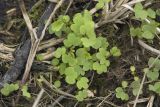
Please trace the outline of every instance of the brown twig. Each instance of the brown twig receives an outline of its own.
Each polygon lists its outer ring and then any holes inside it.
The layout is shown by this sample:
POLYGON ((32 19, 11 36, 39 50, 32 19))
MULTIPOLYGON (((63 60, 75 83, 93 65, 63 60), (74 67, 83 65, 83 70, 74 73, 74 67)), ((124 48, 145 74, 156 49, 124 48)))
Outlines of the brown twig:
POLYGON ((54 54, 54 51, 50 51, 52 52, 41 53, 40 55, 44 56, 42 57, 44 58, 40 60, 42 61, 48 60, 52 58, 53 58, 54 54))
POLYGON ((37 107, 38 104, 43 95, 43 94, 45 91, 42 87, 41 90, 38 95, 35 101, 32 106, 33 107, 37 107))
POLYGON ((148 45, 141 40, 139 39, 138 41, 139 45, 148 50, 157 55, 160 55, 160 50, 158 50, 148 45))
MULTIPOLYGON (((41 51, 42 50, 56 45, 60 43, 65 39, 63 38, 57 39, 53 38, 42 42, 41 42, 39 46, 37 51, 41 51)), ((11 47, 13 48, 11 48, 6 45, 2 43, 0 43, 0 52, 5 53, 12 54, 15 50, 15 48, 11 47)))
POLYGON ((121 19, 126 19, 127 17, 125 16, 129 16, 128 15, 126 15, 130 13, 129 9, 123 6, 123 5, 127 4, 132 6, 134 4, 138 2, 144 1, 146 0, 131 0, 133 1, 125 0, 117 0, 117 2, 110 8, 109 9, 105 15, 104 19, 95 24, 95 28, 97 28, 107 23, 120 21, 120 19, 123 20, 121 19), (127 14, 124 16, 122 15, 127 14), (114 10, 116 11, 113 11, 114 10))
POLYGON ((147 107, 153 107, 153 104, 155 97, 156 96, 152 95, 149 100, 148 105, 147 103, 147 107))
POLYGON ((112 102, 104 100, 105 99, 97 98, 103 101, 103 103, 105 103, 113 107, 122 107, 115 104, 112 102))
POLYGON ((41 43, 38 48, 37 51, 38 51, 51 47, 60 43, 65 39, 63 38, 57 39, 51 38, 53 39, 50 39, 41 43))
POLYGON ((12 55, 13 54, 8 54, 0 53, 0 59, 7 60, 8 61, 12 61, 14 59, 12 55))
POLYGON ((33 28, 31 21, 27 13, 24 2, 23 0, 18 0, 19 6, 22 12, 23 16, 24 19, 28 28, 31 38, 32 44, 36 38, 37 40, 37 35, 34 29, 33 28))
POLYGON ((73 2, 73 0, 70 0, 69 5, 68 5, 66 10, 65 13, 66 15, 68 11, 73 2))
POLYGON ((14 34, 13 33, 6 30, 1 30, 0 33, 1 34, 14 37, 16 35, 14 34))
MULTIPOLYGON (((138 103, 142 103, 146 102, 151 98, 142 98, 138 100, 138 103)), ((129 104, 134 104, 135 101, 131 101, 129 102, 127 103, 129 104)))
POLYGON ((15 49, 11 48, 10 48, 6 46, 2 43, 0 43, 0 52, 6 53, 10 53, 14 52, 15 49))
POLYGON ((111 93, 105 97, 97 106, 98 107, 100 107, 107 99, 109 97, 113 94, 111 93))

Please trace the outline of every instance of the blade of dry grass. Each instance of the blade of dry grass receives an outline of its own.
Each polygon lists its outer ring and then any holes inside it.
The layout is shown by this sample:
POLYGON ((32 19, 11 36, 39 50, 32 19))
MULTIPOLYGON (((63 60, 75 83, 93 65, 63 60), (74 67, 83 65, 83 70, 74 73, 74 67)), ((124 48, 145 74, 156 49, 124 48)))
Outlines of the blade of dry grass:
POLYGON ((32 106, 33 107, 37 107, 38 104, 43 95, 43 94, 45 91, 42 87, 35 101, 32 106))

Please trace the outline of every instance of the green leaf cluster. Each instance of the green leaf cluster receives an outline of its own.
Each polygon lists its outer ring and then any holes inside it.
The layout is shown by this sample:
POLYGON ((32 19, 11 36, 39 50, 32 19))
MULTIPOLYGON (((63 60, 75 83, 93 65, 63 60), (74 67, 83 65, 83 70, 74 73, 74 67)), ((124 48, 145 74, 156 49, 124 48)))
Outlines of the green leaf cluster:
MULTIPOLYGON (((149 68, 145 68, 144 71, 147 72, 147 78, 152 81, 154 81, 158 80, 159 76, 160 66, 160 59, 155 58, 151 57, 148 62, 148 66, 150 66, 150 70, 149 68)), ((156 82, 152 85, 153 84, 149 84, 149 90, 154 92, 158 94, 160 94, 160 82, 156 82)))
MULTIPOLYGON (((136 96, 138 94, 140 86, 141 82, 140 84, 140 79, 134 75, 133 74, 134 78, 134 81, 130 82, 132 83, 128 85, 128 82, 126 81, 122 81, 121 86, 122 87, 117 87, 115 91, 116 91, 115 94, 116 94, 116 98, 121 98, 119 99, 123 100, 127 101, 129 98, 129 96, 125 91, 130 88, 133 90, 131 90, 133 95, 136 96)), ((141 89, 140 94, 142 94, 142 90, 141 89)))
POLYGON ((136 66, 130 66, 130 70, 132 75, 135 75, 136 68, 134 67, 136 66))
POLYGON ((141 3, 137 3, 134 8, 135 16, 136 18, 140 18, 142 20, 146 19, 147 17, 154 18, 156 17, 156 12, 150 8, 146 10, 144 9, 141 3))
POLYGON ((27 98, 31 98, 31 95, 28 91, 28 87, 29 86, 26 85, 22 86, 21 92, 22 90, 22 95, 27 98))
POLYGON ((126 102, 129 98, 128 94, 126 93, 125 92, 123 88, 121 87, 117 87, 116 90, 116 98, 120 98, 122 100, 126 100, 126 102))
POLYGON ((120 49, 119 49, 116 47, 112 47, 112 49, 110 51, 111 54, 116 57, 121 55, 120 49))
POLYGON ((123 88, 127 88, 128 86, 128 82, 126 81, 122 81, 122 86, 123 88))
POLYGON ((79 35, 80 36, 85 35, 90 38, 92 38, 96 36, 94 30, 94 22, 92 21, 92 17, 90 12, 86 10, 82 13, 79 13, 75 14, 74 18, 73 16, 73 25, 72 23, 70 27, 73 32, 74 33, 78 36, 79 35))
POLYGON ((121 98, 119 99, 123 100, 127 101, 129 98, 128 94, 125 92, 125 90, 128 86, 128 82, 126 81, 122 81, 122 84, 121 82, 122 87, 118 87, 115 89, 116 93, 114 94, 116 94, 116 98, 121 98))
MULTIPOLYGON (((140 85, 141 84, 139 78, 138 80, 134 80, 131 84, 132 92, 135 97, 137 95, 139 91, 140 85)), ((141 89, 140 94, 142 94, 142 90, 141 89)))
POLYGON ((51 24, 50 23, 49 30, 50 35, 51 34, 55 33, 57 37, 58 36, 61 36, 62 34, 62 32, 68 32, 68 28, 67 24, 70 20, 70 17, 67 15, 63 15, 65 16, 59 16, 58 20, 54 22, 51 24))
MULTIPOLYGON (((149 68, 144 68, 143 70, 146 74, 147 79, 150 81, 155 82, 154 84, 150 83, 149 84, 148 86, 149 90, 154 92, 158 94, 160 94, 160 82, 157 82, 157 80, 159 80, 160 63, 160 59, 151 57, 148 61, 148 64, 149 68)), ((117 87, 116 90, 116 96, 117 98, 121 98, 121 100, 127 100, 128 98, 127 92, 126 94, 125 91, 127 87, 131 88, 132 90, 132 94, 135 96, 137 96, 138 93, 140 88, 141 82, 138 76, 136 76, 136 72, 135 72, 136 70, 134 66, 131 66, 130 68, 131 72, 134 77, 134 82, 133 80, 129 86, 128 86, 128 82, 126 81, 122 81, 122 87, 117 87)), ((141 89, 139 94, 142 94, 143 93, 143 89, 142 91, 141 89)))
POLYGON ((150 57, 148 62, 148 66, 152 66, 152 68, 155 68, 160 70, 160 59, 155 58, 151 57, 150 57))
MULTIPOLYGON (((144 68, 144 72, 148 73, 146 74, 148 75, 146 75, 149 80, 153 81, 157 81, 159 77, 160 65, 160 59, 151 57, 150 58, 148 62, 148 64, 149 68, 144 68)), ((158 94, 160 94, 160 82, 155 82, 154 84, 150 83, 148 86, 150 91, 152 91, 158 94)))
POLYGON ((145 68, 145 70, 147 73, 147 78, 153 81, 157 80, 159 78, 160 64, 160 59, 158 59, 151 57, 148 62, 148 66, 153 66, 149 69, 150 68, 145 68))
POLYGON ((66 77, 65 79, 68 84, 74 84, 75 83, 78 76, 78 74, 75 70, 74 67, 68 67, 65 69, 65 73, 66 77))
POLYGON ((83 101, 86 97, 87 99, 88 94, 87 90, 81 90, 83 91, 79 91, 77 95, 75 96, 78 101, 83 101))
POLYGON ((157 9, 156 12, 157 15, 160 16, 160 9, 157 9))
POLYGON ((61 86, 61 81, 57 80, 54 82, 54 86, 58 88, 61 86))
POLYGON ((112 0, 98 0, 98 3, 96 5, 96 9, 100 9, 104 7, 106 3, 110 2, 112 0))
POLYGON ((1 90, 1 92, 4 96, 8 96, 9 95, 13 92, 19 89, 19 85, 17 84, 12 84, 14 83, 10 84, 4 84, 4 86, 1 90))
POLYGON ((149 90, 154 92, 158 94, 160 94, 160 82, 157 82, 153 85, 150 84, 149 86, 149 90))
POLYGON ((88 78, 84 77, 82 77, 77 81, 77 85, 78 89, 83 89, 81 88, 87 89, 89 87, 88 82, 89 82, 88 78))
POLYGON ((81 45, 81 42, 80 37, 79 37, 74 33, 69 33, 67 37, 68 38, 64 40, 64 43, 65 47, 77 46, 81 45))
POLYGON ((56 48, 58 49, 54 52, 54 56, 57 58, 59 58, 66 53, 66 48, 64 47, 60 47, 62 48, 56 48))
MULTIPOLYGON (((2 87, 1 92, 4 96, 8 96, 9 95, 13 92, 19 89, 20 88, 18 83, 12 84, 14 83, 10 84, 5 84, 3 88, 2 87)), ((28 87, 29 86, 26 85, 22 86, 22 90, 21 88, 22 94, 23 96, 29 98, 31 98, 31 96, 29 92, 28 91, 28 87)))
POLYGON ((40 54, 38 54, 37 53, 36 58, 38 61, 42 61, 44 59, 44 55, 40 54))
POLYGON ((147 76, 150 80, 154 80, 153 81, 158 79, 159 75, 159 70, 155 68, 154 69, 148 70, 147 75, 147 76))
MULTIPOLYGON (((54 57, 51 62, 52 65, 58 67, 59 72, 61 76, 64 76, 66 82, 70 85, 76 85, 78 90, 79 90, 78 94, 76 96, 77 100, 81 101, 82 100, 87 97, 86 91, 89 87, 89 79, 85 76, 86 72, 93 71, 97 72, 99 74, 106 72, 110 64, 109 57, 113 56, 120 56, 121 54, 120 50, 115 46, 109 50, 109 44, 107 41, 107 39, 101 36, 97 36, 95 32, 95 27, 94 29, 95 24, 93 20, 92 21, 92 16, 89 11, 86 10, 82 13, 78 13, 74 15, 72 20, 71 20, 67 23, 63 24, 63 26, 67 25, 69 29, 63 42, 63 46, 60 47, 56 49, 54 53, 54 57)), ((53 27, 55 27, 53 30, 55 34, 56 33, 55 31, 61 31, 65 28, 61 27, 62 22, 62 21, 59 22, 58 20, 63 20, 61 19, 56 20, 58 21, 53 22, 53 27), (58 24, 56 29, 56 27, 56 23, 61 23, 60 25, 58 24)), ((59 87, 59 82, 57 83, 57 82, 54 84, 58 84, 59 87)))
POLYGON ((151 40, 155 37, 156 29, 157 28, 159 24, 157 22, 153 21, 150 23, 145 23, 145 22, 140 26, 142 27, 133 28, 132 26, 130 29, 130 35, 134 37, 142 38, 146 39, 151 40))
POLYGON ((150 8, 146 9, 144 9, 141 3, 137 3, 134 8, 135 16, 135 18, 140 19, 141 23, 141 26, 139 27, 133 28, 135 27, 130 27, 130 35, 134 37, 137 37, 142 39, 143 38, 148 40, 152 40, 155 36, 156 31, 156 27, 160 26, 159 25, 159 23, 155 21, 156 16, 156 12, 150 8), (144 20, 147 18, 150 22, 151 23, 148 23, 144 20))

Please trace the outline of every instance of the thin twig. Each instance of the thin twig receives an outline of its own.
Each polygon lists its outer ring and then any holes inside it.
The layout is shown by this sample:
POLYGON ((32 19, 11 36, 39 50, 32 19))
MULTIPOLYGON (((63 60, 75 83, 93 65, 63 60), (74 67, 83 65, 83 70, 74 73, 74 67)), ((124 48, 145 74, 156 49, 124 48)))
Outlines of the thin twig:
POLYGON ((60 43, 65 39, 63 38, 58 39, 52 38, 54 39, 50 39, 41 43, 38 48, 37 51, 38 51, 51 47, 60 43))
POLYGON ((93 14, 98 10, 96 8, 92 8, 90 11, 91 14, 93 14))
POLYGON ((97 107, 99 107, 105 102, 108 97, 112 95, 112 93, 111 93, 105 97, 98 105, 97 107))
MULTIPOLYGON (((60 43, 65 39, 63 38, 57 39, 53 38, 42 42, 41 42, 39 46, 37 51, 41 51, 42 50, 56 45, 60 43)), ((14 47, 10 47, 2 43, 0 43, 0 52, 11 54, 15 51, 15 48, 14 47)))
POLYGON ((153 94, 150 98, 149 103, 148 101, 147 107, 153 107, 153 104, 155 97, 153 94))
POLYGON ((42 4, 44 4, 42 3, 46 1, 44 0, 40 0, 36 2, 30 10, 31 10, 31 11, 35 9, 42 4))
POLYGON ((113 103, 109 101, 107 101, 103 99, 103 100, 101 98, 97 98, 101 100, 104 101, 103 102, 108 104, 113 107, 122 107, 117 105, 116 105, 113 103))
POLYGON ((139 39, 138 41, 139 45, 140 45, 144 48, 148 50, 157 55, 160 55, 160 50, 158 50, 148 45, 141 40, 139 39))
POLYGON ((65 96, 72 97, 70 98, 74 98, 76 97, 71 94, 65 92, 57 88, 53 85, 48 82, 42 75, 41 78, 46 85, 56 92, 65 96))
MULTIPOLYGON (((151 98, 142 98, 138 100, 138 103, 142 103, 146 102, 151 98)), ((131 101, 129 102, 127 103, 129 104, 134 104, 135 101, 131 101)))
POLYGON ((0 43, 0 52, 9 53, 14 52, 15 49, 11 48, 10 48, 6 46, 2 43, 0 43))
POLYGON ((69 4, 65 12, 66 15, 73 2, 73 0, 70 0, 69 4))
POLYGON ((59 105, 59 107, 65 107, 63 105, 58 102, 58 100, 53 98, 53 96, 51 96, 46 90, 46 94, 51 98, 51 100, 55 101, 52 103, 55 103, 55 105, 50 104, 50 105, 47 106, 49 107, 56 107, 54 106, 59 105))
POLYGON ((43 57, 44 58, 40 61, 50 60, 49 59, 53 58, 54 54, 54 51, 50 51, 52 52, 41 53, 41 54, 43 57))
POLYGON ((23 0, 18 0, 19 5, 23 15, 23 17, 25 21, 29 31, 31 38, 32 43, 34 40, 34 39, 38 38, 37 37, 36 33, 33 32, 33 27, 30 19, 28 15, 25 7, 24 2, 23 0))
POLYGON ((31 106, 33 107, 37 107, 37 106, 39 102, 42 97, 42 96, 45 91, 42 87, 41 90, 38 95, 33 105, 31 106))
POLYGON ((57 0, 47 0, 54 3, 57 3, 59 1, 57 0))
POLYGON ((16 35, 11 32, 6 30, 5 30, 1 30, 0 33, 1 34, 14 37, 16 35))

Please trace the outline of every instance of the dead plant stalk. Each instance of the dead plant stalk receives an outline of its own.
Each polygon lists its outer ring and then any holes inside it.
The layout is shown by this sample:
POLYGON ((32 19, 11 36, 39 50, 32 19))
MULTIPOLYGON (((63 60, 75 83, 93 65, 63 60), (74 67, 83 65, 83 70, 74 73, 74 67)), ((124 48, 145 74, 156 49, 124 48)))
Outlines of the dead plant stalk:
POLYGON ((30 51, 26 65, 24 74, 23 75, 22 81, 21 81, 23 85, 25 83, 27 78, 28 78, 29 73, 33 62, 36 54, 36 52, 41 41, 45 35, 45 32, 47 28, 50 23, 56 12, 60 7, 63 4, 64 0, 60 0, 55 7, 53 11, 50 16, 46 22, 44 29, 43 29, 40 37, 38 38, 37 34, 36 33, 36 28, 33 28, 32 24, 28 15, 25 7, 24 2, 23 0, 18 0, 20 8, 22 12, 23 16, 28 28, 31 38, 31 47, 30 51))

